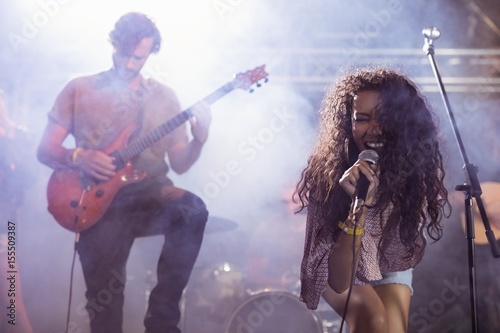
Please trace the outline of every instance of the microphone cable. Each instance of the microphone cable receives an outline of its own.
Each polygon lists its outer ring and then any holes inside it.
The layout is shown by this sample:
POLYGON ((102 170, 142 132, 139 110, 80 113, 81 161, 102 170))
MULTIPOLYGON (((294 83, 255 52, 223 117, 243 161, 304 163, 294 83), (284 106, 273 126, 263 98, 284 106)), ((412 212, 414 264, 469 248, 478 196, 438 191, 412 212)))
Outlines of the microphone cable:
MULTIPOLYGON (((352 290, 354 283, 356 268, 355 244, 356 238, 357 224, 362 214, 362 210, 369 186, 368 180, 362 173, 356 187, 356 197, 352 211, 349 217, 354 221, 352 252, 352 262, 351 279, 341 322, 340 333, 342 333, 342 331, 346 316, 352 290)), ((363 151, 358 155, 358 159, 366 161, 372 164, 377 164, 379 157, 378 153, 375 150, 367 149, 363 151)))
POLYGON ((70 282, 69 289, 68 306, 67 313, 66 324, 64 332, 68 333, 70 321, 71 304, 72 300, 73 285, 74 275, 74 270, 76 258, 76 255, 78 251, 78 246, 80 234, 81 233, 77 232, 75 237, 74 250, 71 267, 70 274, 70 282))
MULTIPOLYGON (((360 212, 353 212, 354 222, 353 234, 352 251, 352 261, 351 278, 347 296, 343 312, 342 317, 339 333, 343 333, 343 328, 347 314, 348 310, 348 306, 350 299, 354 283, 356 268, 356 260, 355 245, 357 234, 356 236, 357 227, 357 223, 361 215, 362 206, 359 208, 360 212)), ((363 237, 360 234, 359 237, 363 237)))

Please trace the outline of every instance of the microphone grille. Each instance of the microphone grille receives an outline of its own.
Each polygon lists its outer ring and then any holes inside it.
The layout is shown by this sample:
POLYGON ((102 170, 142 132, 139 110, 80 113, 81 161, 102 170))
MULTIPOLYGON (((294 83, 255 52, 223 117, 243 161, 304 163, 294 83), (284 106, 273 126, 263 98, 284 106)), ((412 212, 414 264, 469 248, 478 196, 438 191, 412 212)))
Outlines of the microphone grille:
POLYGON ((365 150, 364 150, 358 155, 358 159, 367 161, 372 163, 373 164, 377 164, 379 157, 379 156, 376 151, 369 149, 365 150))
POLYGON ((422 34, 425 36, 423 37, 434 40, 439 38, 440 36, 440 31, 438 28, 434 27, 427 27, 422 30, 422 34))

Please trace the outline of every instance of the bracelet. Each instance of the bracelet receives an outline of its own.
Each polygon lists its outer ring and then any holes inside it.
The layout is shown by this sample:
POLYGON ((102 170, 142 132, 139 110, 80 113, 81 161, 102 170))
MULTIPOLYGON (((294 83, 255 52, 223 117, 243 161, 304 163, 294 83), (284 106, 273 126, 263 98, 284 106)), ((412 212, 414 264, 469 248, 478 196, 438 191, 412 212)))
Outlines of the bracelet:
POLYGON ((356 228, 356 231, 354 228, 348 227, 343 221, 339 222, 338 227, 343 230, 346 234, 351 235, 361 236, 364 232, 364 228, 356 228))
POLYGON ((73 152, 71 156, 71 160, 72 164, 76 164, 77 162, 78 155, 83 148, 84 147, 77 147, 73 152))

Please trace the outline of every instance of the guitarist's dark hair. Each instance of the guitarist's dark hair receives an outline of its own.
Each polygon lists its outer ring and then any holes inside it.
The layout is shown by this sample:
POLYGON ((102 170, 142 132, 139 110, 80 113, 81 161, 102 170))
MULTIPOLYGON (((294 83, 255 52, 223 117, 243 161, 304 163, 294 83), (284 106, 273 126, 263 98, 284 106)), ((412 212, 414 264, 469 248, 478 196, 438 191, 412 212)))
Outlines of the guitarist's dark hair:
POLYGON ((141 13, 131 12, 122 16, 116 23, 113 31, 111 31, 109 35, 111 44, 115 47, 116 50, 125 55, 131 54, 143 38, 153 37, 153 45, 151 49, 151 53, 157 53, 160 49, 162 40, 158 29, 153 21, 147 16, 141 13))

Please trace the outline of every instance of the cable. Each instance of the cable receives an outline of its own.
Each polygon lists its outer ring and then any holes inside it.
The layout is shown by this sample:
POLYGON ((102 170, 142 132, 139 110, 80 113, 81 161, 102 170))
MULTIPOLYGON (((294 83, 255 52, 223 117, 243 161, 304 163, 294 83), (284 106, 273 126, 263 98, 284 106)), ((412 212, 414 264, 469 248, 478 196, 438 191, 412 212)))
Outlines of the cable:
POLYGON ((79 240, 80 233, 78 232, 77 232, 75 237, 75 241, 73 257, 71 266, 70 277, 69 297, 68 302, 68 308, 67 313, 66 326, 64 332, 68 333, 70 320, 70 314, 72 298, 73 283, 74 269, 79 240))
MULTIPOLYGON (((354 283, 355 274, 356 270, 356 260, 355 245, 356 239, 357 221, 358 223, 360 216, 361 218, 361 211, 363 210, 360 210, 359 214, 355 214, 354 217, 353 239, 352 248, 352 262, 351 279, 345 304, 345 306, 343 312, 341 324, 340 328, 339 333, 343 333, 343 328, 347 314, 348 306, 350 299, 351 294, 354 283)), ((362 237, 361 234, 360 237, 362 237)))

